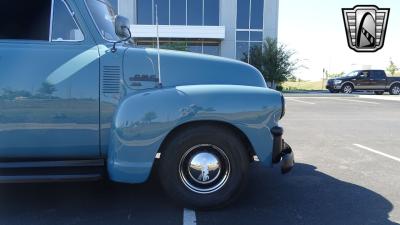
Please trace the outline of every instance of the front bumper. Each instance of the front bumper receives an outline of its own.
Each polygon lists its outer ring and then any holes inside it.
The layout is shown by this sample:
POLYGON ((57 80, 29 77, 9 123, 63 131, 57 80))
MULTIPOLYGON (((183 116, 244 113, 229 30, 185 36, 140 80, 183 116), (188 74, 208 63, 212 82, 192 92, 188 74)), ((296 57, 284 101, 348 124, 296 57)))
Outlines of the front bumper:
POLYGON ((340 90, 341 88, 341 86, 340 85, 334 86, 336 85, 326 85, 326 89, 331 90, 340 90))
POLYGON ((272 127, 271 132, 274 138, 273 141, 273 145, 272 162, 275 164, 281 162, 281 171, 284 175, 285 174, 291 171, 295 164, 293 151, 289 145, 284 141, 282 137, 283 135, 283 128, 277 126, 277 127, 272 127))

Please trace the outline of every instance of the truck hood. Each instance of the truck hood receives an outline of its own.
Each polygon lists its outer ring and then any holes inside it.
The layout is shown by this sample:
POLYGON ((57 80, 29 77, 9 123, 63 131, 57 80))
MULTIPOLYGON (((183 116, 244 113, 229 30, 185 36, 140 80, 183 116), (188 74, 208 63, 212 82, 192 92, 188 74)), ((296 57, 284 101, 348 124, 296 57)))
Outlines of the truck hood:
POLYGON ((221 84, 224 85, 240 85, 260 87, 266 87, 266 84, 261 74, 257 69, 250 65, 242 62, 225 58, 200 54, 167 50, 160 50, 160 73, 158 70, 158 51, 154 49, 127 48, 125 52, 123 69, 124 71, 124 81, 129 88, 136 89, 144 89, 153 88, 158 84, 159 76, 161 73, 161 82, 164 87, 170 87, 188 85, 221 84))

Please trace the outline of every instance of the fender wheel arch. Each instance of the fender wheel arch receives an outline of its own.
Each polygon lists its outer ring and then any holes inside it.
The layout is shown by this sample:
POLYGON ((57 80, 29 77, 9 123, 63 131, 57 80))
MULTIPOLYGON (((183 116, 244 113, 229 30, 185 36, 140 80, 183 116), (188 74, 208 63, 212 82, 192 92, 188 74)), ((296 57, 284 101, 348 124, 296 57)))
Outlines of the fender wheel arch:
POLYGON ((205 210, 221 208, 233 202, 239 197, 247 183, 249 161, 243 160, 248 155, 242 142, 232 130, 227 130, 225 126, 205 125, 196 126, 192 125, 183 132, 178 132, 169 143, 167 143, 165 155, 160 157, 158 172, 160 182, 165 192, 180 205, 186 208, 205 210), (212 162, 195 159, 199 157, 205 159, 218 160, 217 173, 210 172, 210 181, 206 172, 207 180, 199 180, 203 178, 197 176, 199 171, 198 166, 192 166, 201 162, 206 163, 212 162), (215 128, 214 132, 208 131, 215 128), (203 154, 207 154, 206 159, 203 154))
POLYGON ((206 120, 202 121, 191 121, 180 125, 176 127, 168 133, 168 134, 164 139, 157 153, 162 154, 165 150, 168 145, 173 139, 175 136, 182 132, 184 132, 188 129, 196 128, 204 126, 205 127, 212 127, 221 128, 233 133, 237 136, 245 147, 247 151, 247 155, 249 156, 249 161, 252 162, 253 158, 256 154, 254 149, 251 143, 246 135, 238 128, 231 124, 226 122, 209 120, 206 120))
POLYGON ((353 91, 355 87, 353 83, 349 81, 348 81, 344 83, 343 82, 342 87, 346 85, 351 85, 353 89, 353 91))

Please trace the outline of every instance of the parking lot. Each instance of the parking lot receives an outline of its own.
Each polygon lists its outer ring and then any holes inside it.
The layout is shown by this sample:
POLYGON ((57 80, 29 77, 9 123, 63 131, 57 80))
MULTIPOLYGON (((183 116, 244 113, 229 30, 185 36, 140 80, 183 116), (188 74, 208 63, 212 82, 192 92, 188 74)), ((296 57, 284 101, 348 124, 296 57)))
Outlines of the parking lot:
POLYGON ((221 224, 300 224, 308 225, 321 224, 325 225, 334 224, 365 225, 372 224, 383 225, 400 224, 400 97, 364 95, 292 94, 286 96, 287 104, 287 113, 281 124, 285 129, 285 138, 295 151, 296 165, 293 171, 287 175, 281 175, 278 167, 272 169, 260 167, 257 163, 251 166, 248 187, 237 202, 225 209, 205 212, 186 210, 174 205, 172 201, 164 194, 157 179, 152 179, 147 183, 138 185, 114 184, 106 181, 86 183, 32 184, 0 185, 0 225, 15 224, 49 225, 98 224, 147 224, 151 225, 162 224, 198 224, 202 225, 221 224))

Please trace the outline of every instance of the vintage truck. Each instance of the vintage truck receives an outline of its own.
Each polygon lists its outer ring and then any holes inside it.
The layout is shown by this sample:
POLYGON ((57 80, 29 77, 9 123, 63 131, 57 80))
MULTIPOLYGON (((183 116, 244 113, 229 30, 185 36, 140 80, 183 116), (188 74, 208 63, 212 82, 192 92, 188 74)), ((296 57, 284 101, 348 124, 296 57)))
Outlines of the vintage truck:
POLYGON ((182 52, 152 49, 139 49, 126 42, 131 36, 127 19, 114 14, 109 4, 103 0, 56 0, 26 1, 16 0, 0 3, 2 27, 0 43, 0 183, 98 180, 104 176, 116 182, 133 183, 145 182, 155 168, 166 192, 184 206, 194 208, 211 208, 223 206, 233 201, 244 187, 249 163, 257 161, 266 166, 280 163, 283 174, 290 171, 295 163, 292 150, 282 139, 283 130, 277 123, 285 115, 285 101, 281 93, 268 88, 260 72, 248 64, 233 60, 212 56, 182 52))

